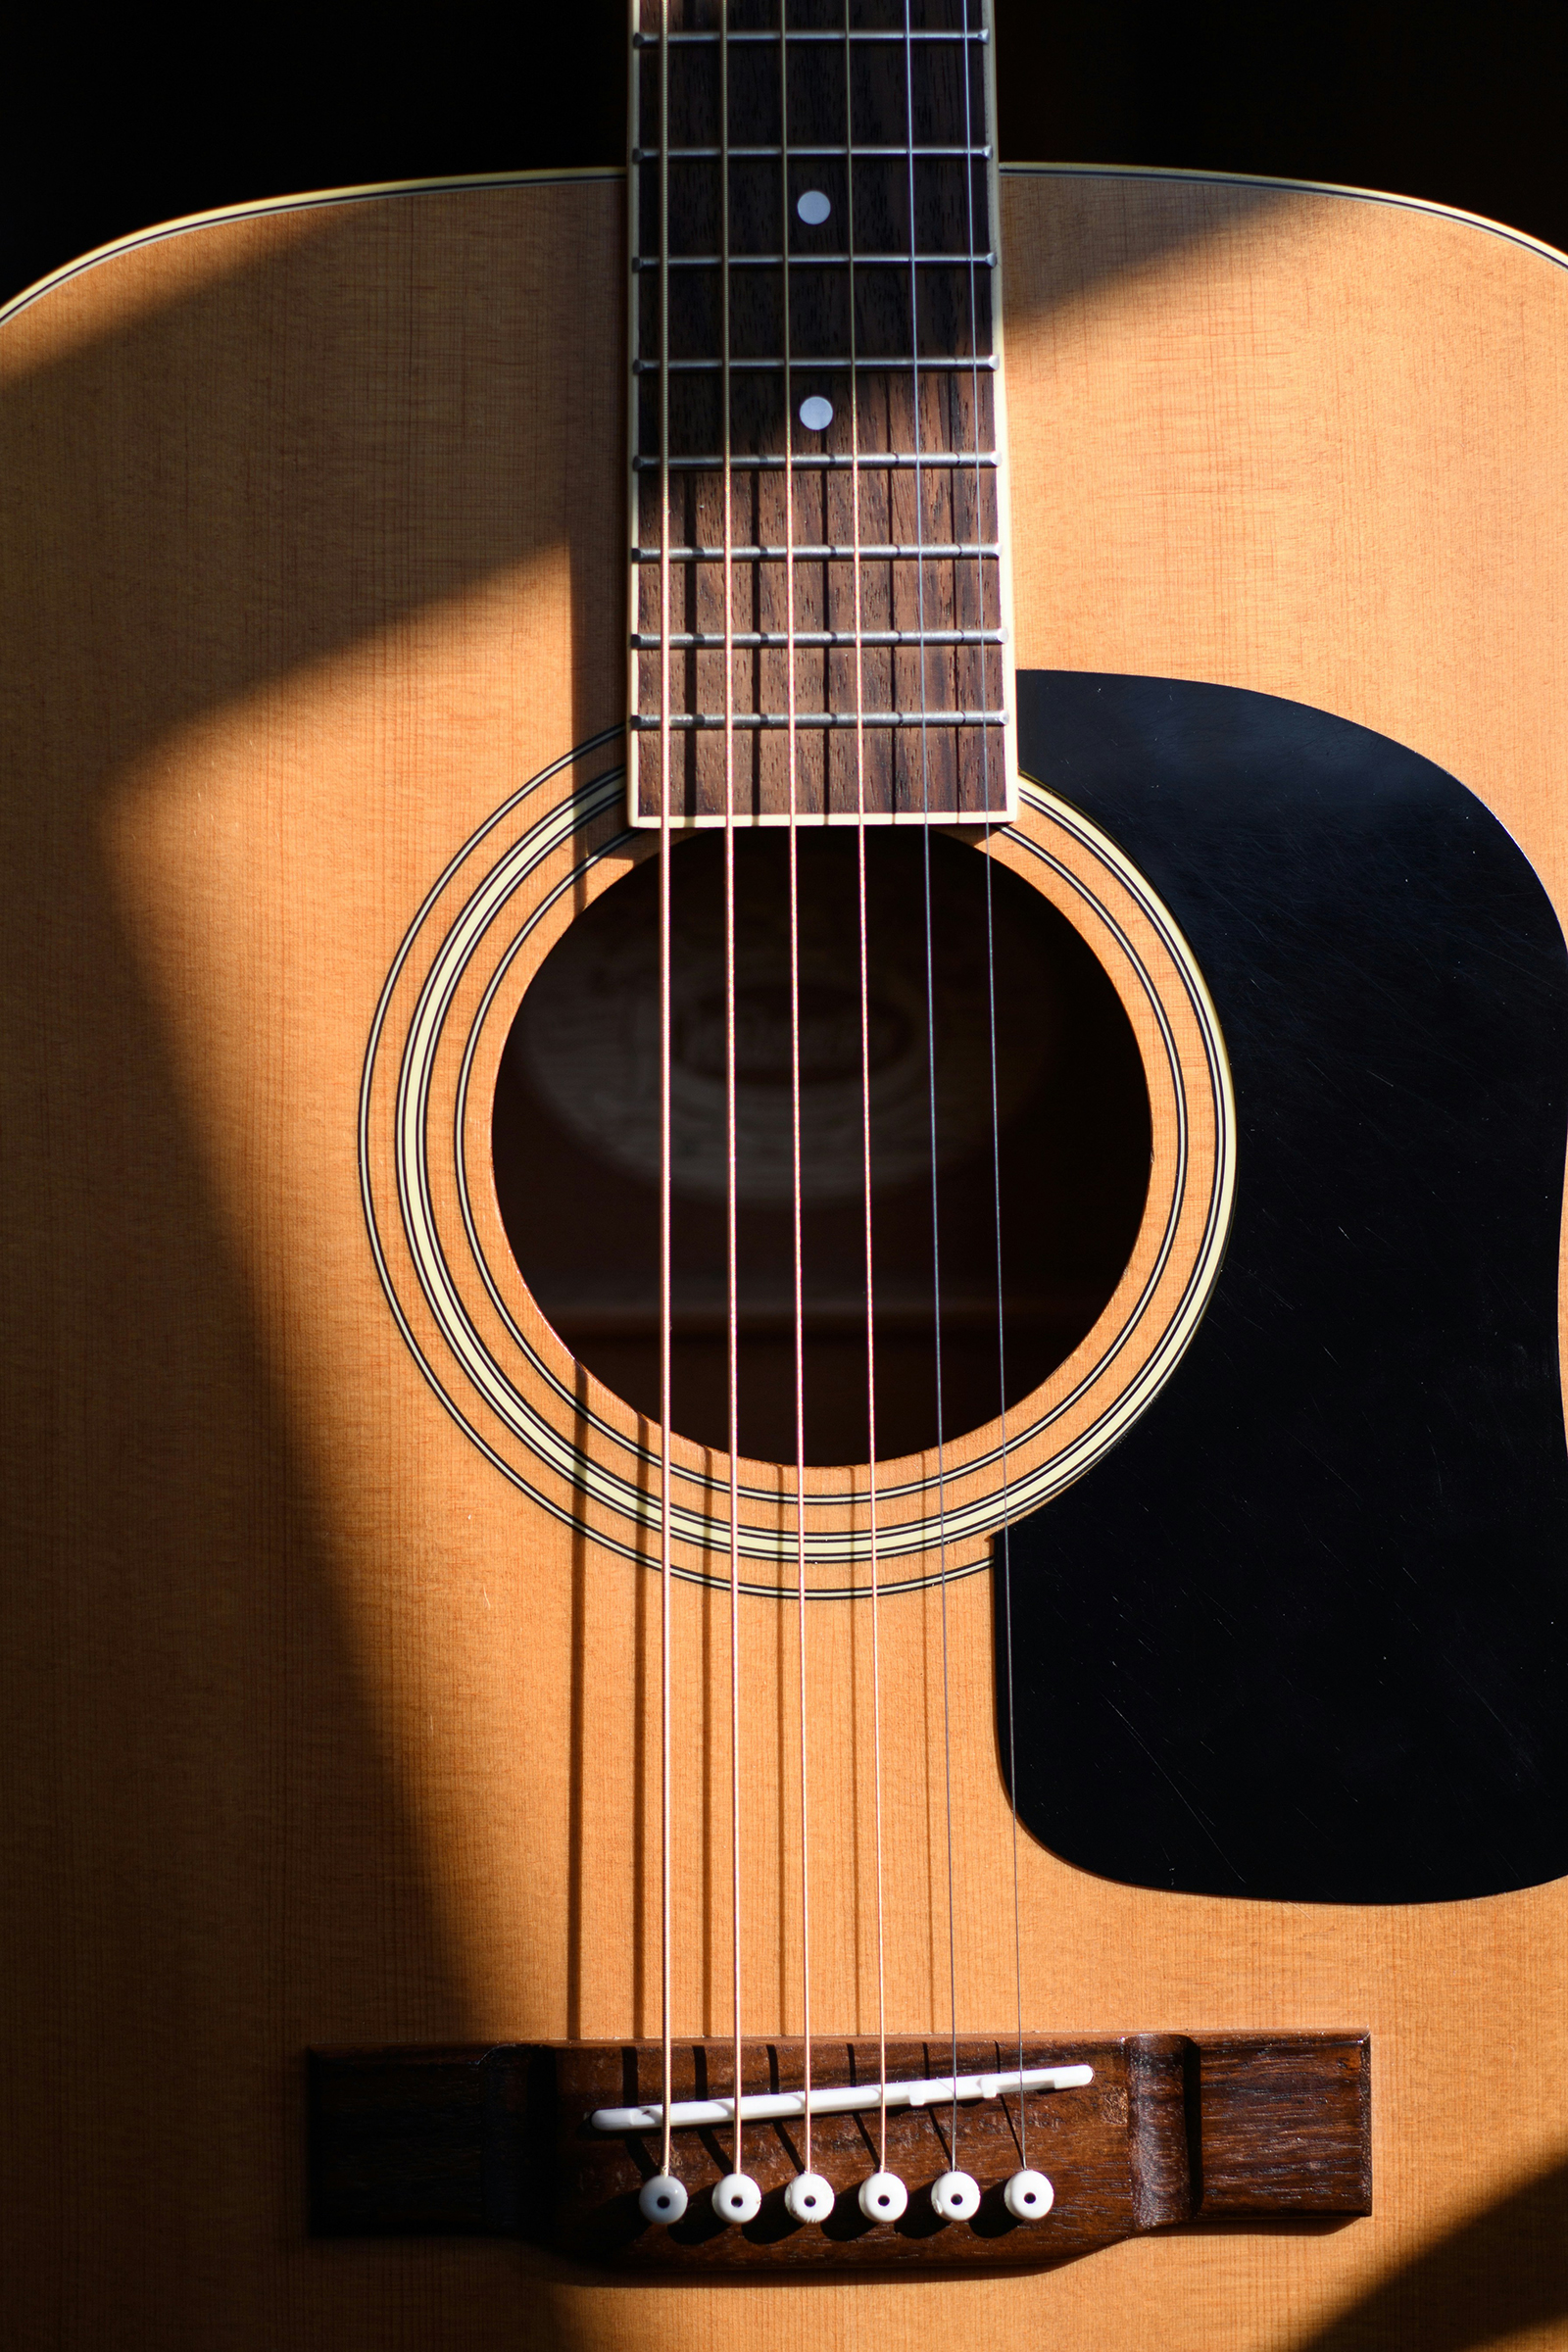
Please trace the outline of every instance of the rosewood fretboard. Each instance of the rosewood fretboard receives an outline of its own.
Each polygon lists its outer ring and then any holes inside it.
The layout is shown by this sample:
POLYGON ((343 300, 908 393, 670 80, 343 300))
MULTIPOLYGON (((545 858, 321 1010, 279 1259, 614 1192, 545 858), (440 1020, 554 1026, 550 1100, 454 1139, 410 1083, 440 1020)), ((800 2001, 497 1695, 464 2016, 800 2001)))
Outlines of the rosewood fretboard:
POLYGON ((990 29, 980 0, 634 0, 631 121, 631 809, 634 823, 658 824, 667 773, 672 823, 721 822, 731 798, 739 821, 994 818, 1011 812, 1013 786, 1004 458, 999 368, 990 29))

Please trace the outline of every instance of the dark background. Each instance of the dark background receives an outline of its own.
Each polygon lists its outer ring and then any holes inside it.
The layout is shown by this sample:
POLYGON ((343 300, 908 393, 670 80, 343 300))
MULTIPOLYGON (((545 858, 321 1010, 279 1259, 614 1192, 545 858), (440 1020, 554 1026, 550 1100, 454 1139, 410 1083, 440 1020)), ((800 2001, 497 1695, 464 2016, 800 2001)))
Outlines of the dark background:
MULTIPOLYGON (((4 45, 11 96, 0 204, 0 300, 104 240, 192 211, 319 187, 487 171, 620 163, 623 145, 625 0, 525 0, 503 21, 466 8, 412 16, 348 9, 181 17, 33 10, 31 23, 13 21, 4 45)), ((1501 4, 1446 11, 1415 0, 1258 0, 1160 6, 1157 0, 997 0, 1002 152, 1004 159, 1131 163, 1255 172, 1387 188, 1471 209, 1568 247, 1568 166, 1564 166, 1568 8, 1501 4)))

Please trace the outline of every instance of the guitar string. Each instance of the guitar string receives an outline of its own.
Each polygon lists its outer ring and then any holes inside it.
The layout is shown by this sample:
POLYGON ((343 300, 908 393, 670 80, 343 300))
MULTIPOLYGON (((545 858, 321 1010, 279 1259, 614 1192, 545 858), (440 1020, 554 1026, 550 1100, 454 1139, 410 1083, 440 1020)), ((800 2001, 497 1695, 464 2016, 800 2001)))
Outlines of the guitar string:
MULTIPOLYGON (((732 417, 729 362, 729 220, 727 7, 720 46, 725 103, 721 124, 724 406, 725 953, 726 953, 726 1152, 727 1152, 728 1353, 729 1354, 732 1893, 734 1906, 735 2169, 742 2170, 741 2093, 741 1870, 740 1867, 738 1595, 738 1250, 736 1249, 735 954, 734 828, 732 417)), ((661 486, 662 696, 661 1030, 662 1030, 662 1966, 664 2110, 663 2164, 668 2171, 670 2098, 670 1709, 669 1710, 671 1265, 669 1218, 670 1037, 670 798, 667 130, 661 141, 661 442, 665 463, 661 486)), ((863 1175, 867 1267, 867 1405, 877 1815, 879 2076, 885 2086, 885 1951, 880 1787, 880 1658, 875 1533, 875 1348, 871 1195, 862 631, 858 465, 852 465, 861 1044, 863 1175)), ((956 2076, 956 1994, 946 1584, 945 1462, 942 1425, 942 1345, 937 1167, 932 885, 930 883, 928 733, 924 716, 928 697, 923 643, 920 649, 922 787, 927 958, 927 1041, 932 1144, 934 1354, 936 1376, 939 1539, 943 1571, 944 1770, 947 1799, 950 1990, 952 1996, 953 2072, 956 2076)), ((793 476, 786 449, 786 634, 790 765, 791 958, 795 1214, 797 1494, 804 1497, 804 1326, 800 1247, 798 774, 794 735, 793 476)), ((917 289, 912 264, 910 270, 917 551, 923 546, 917 289)), ((806 1649, 804 1648, 804 1500, 798 1499, 798 1598, 802 1609, 801 1676, 803 1865, 806 1834, 806 1649)), ((915 213, 910 16, 905 4, 906 141, 912 253, 915 213)), ((987 859, 988 973, 991 981, 991 1053, 994 1144, 998 1118, 993 931, 987 859)), ((668 115, 668 0, 661 0, 661 96, 665 126, 668 115)), ((858 383, 853 298, 851 306, 852 456, 858 458, 858 383)), ((803 1866, 804 1951, 806 1956, 806 2016, 809 2017, 808 1911, 803 1866)), ((849 7, 846 5, 846 106, 853 108, 849 7)), ((921 639, 924 623, 923 553, 917 552, 917 609, 921 639)), ((785 278, 786 428, 789 423, 788 272, 785 278)), ((999 1362, 1002 1360, 1000 1189, 998 1197, 999 1362)), ((853 247, 853 162, 847 157, 848 229, 853 247)), ((881 2165, 885 2170, 886 2100, 880 2118, 881 2165)), ((953 2105, 954 2162, 956 2162, 957 2100, 953 2105)), ((978 393, 974 410, 978 500, 978 393)), ((963 44, 967 116, 968 41, 963 44)), ((969 252, 973 256, 971 180, 969 252)), ((788 178, 783 179, 787 233, 788 178)), ((809 2034, 806 2037, 808 2101, 809 2034)), ((808 2103, 808 2165, 809 2164, 809 2108, 808 2103)), ((781 62, 785 43, 781 9, 781 62)), ((1014 1864, 1016 1943, 1016 1864, 1014 1864)))
MULTIPOLYGON (((1005 1659, 1005 1685, 1017 2050, 1020 2081, 1018 2096, 1020 2169, 1028 2170, 1027 2096, 1021 2080, 1024 2070, 1024 2027, 1019 1839, 1016 1787, 1015 1702, 1010 1545, 1010 1526, 1004 1521, 1000 1534, 1005 1659)), ((993 861, 988 851, 985 860, 985 898, 988 979, 988 1031, 991 1092, 997 1300, 998 1373, 1001 1411, 1000 1473, 1004 1494, 1007 1484, 1007 1400, 1005 1365, 1002 1185, 1000 1159, 1000 1109, 994 958, 993 861)))
MULTIPOLYGON (((781 271, 784 377, 784 527, 785 576, 786 749, 789 794, 788 858, 790 986, 797 1576, 800 1768, 799 1772, 803 2033, 803 2137, 805 2174, 812 2173, 810 1909, 808 1727, 808 1637, 806 1510, 803 1178, 802 1148, 798 832, 799 791, 796 703, 793 405, 790 280, 790 203, 787 0, 780 0, 779 51, 780 110, 781 271)), ((827 752, 824 744, 824 795, 827 775, 827 752)))
POLYGON ((726 1167, 727 1392, 731 1836, 733 2059, 734 2098, 733 2172, 743 2175, 742 1893, 740 1718, 739 1365, 736 1072, 734 660, 730 266, 729 0, 721 0, 719 57, 722 402, 723 596, 725 1089, 726 1167))
POLYGON ((950 2115, 949 2169, 958 2171, 957 2018, 947 1551, 937 1121, 934 942, 932 906, 929 746, 925 629, 924 530, 918 285, 914 255, 918 251, 913 113, 913 47, 910 0, 904 0, 904 43, 907 174, 911 380, 912 387, 918 662, 920 679, 923 896, 931 1184, 933 1338, 937 1474, 945 1826, 952 2076, 954 2090, 950 2115))
MULTIPOLYGON (((993 859, 988 842, 984 861, 988 1037, 993 1168, 1001 1485, 1006 1493, 1008 1440, 997 1010, 993 859)), ((1020 2169, 1028 2170, 1027 2095, 1023 2087, 1024 2042, 1019 1836, 1015 1788, 1015 1713, 1010 1569, 1010 1528, 1004 1523, 1000 1536, 1005 1651, 1005 1685, 1015 1990, 1020 2169)), ((971 355, 971 423, 974 453, 974 534, 977 544, 983 542, 979 338, 974 162, 966 161, 968 283, 971 355)), ((969 0, 963 0, 963 104, 966 141, 973 136, 969 0)), ((977 626, 986 627, 985 557, 976 555, 977 626)), ((987 691, 989 655, 983 644, 978 655, 981 677, 980 708, 1001 708, 1001 685, 995 704, 987 691)), ((983 806, 990 816, 989 729, 981 727, 983 806)), ((988 185, 987 240, 998 234, 998 223, 991 220, 988 185)))
MULTIPOLYGON (((738 1597, 738 1263, 736 1246, 732 410, 730 396, 728 107, 722 107, 724 660, 725 661, 726 1153, 727 1152, 728 1354, 729 1354, 732 1890, 734 1907, 735 2170, 741 2171, 741 1870, 740 1869, 738 1597)), ((663 1886, 662 1886, 663 2169, 668 2170, 671 2092, 670 2003, 670 1840, 669 1586, 670 1586, 670 1247, 669 1227, 670 961, 669 877, 670 781, 667 131, 661 142, 661 443, 665 462, 661 489, 662 682, 661 1029, 662 1028, 662 1757, 663 1886)), ((871 1188, 863 674, 858 464, 852 465, 859 928, 863 1182, 867 1271, 868 1494, 873 1635, 874 1778, 877 1850, 879 2078, 885 2087, 879 2116, 879 2168, 886 2169, 886 2054, 885 1939, 884 1940, 878 1561, 875 1519, 875 1344, 874 1345, 871 1188)), ((934 1353, 936 1379, 939 1544, 942 1570, 945 1783, 947 1799, 950 1991, 954 2076, 957 2064, 937 1163, 933 932, 930 877, 926 653, 921 645, 921 736, 927 997, 927 1047, 932 1140, 934 1353)), ((800 1256, 799 981, 798 981, 797 781, 794 731, 793 484, 786 451, 786 635, 788 667, 791 864, 792 1062, 795 1157, 797 1497, 804 1494, 804 1325, 800 1256)), ((923 493, 922 480, 917 281, 910 268, 914 457, 915 457, 917 612, 920 636, 924 635, 923 493)), ((905 10, 906 145, 912 253, 915 215, 911 27, 906 0, 905 10)), ((998 1124, 990 873, 987 864, 988 971, 991 979, 992 1094, 994 1136, 998 1124)), ((851 457, 859 457, 854 303, 851 301, 851 457)), ((661 0, 661 110, 668 118, 668 0, 661 0)), ((803 1561, 798 1557, 799 1596, 802 1606, 803 1863, 805 1850, 806 1713, 803 1561)), ((853 159, 846 158, 849 257, 853 289, 853 159)), ((853 109, 849 3, 846 6, 846 107, 853 109)), ((723 11, 721 79, 727 101, 728 8, 723 11)), ((789 421, 788 292, 786 291, 786 426, 789 421)), ((806 2015, 809 2017, 808 1928, 806 1929, 806 2015)), ((954 2101, 952 2162, 956 2163, 957 2105, 954 2101)), ((798 1528, 804 1538, 804 1506, 798 1500, 798 1528)), ((997 1200, 1000 1301, 1000 1194, 997 1200)), ((783 181, 787 233, 788 169, 783 181)), ((967 101, 968 42, 963 43, 967 101)), ((809 2107, 807 2116, 808 2166, 809 2165, 809 2107)), ((975 412, 978 497, 978 409, 975 412)))
POLYGON ((866 1316, 867 1514, 870 1590, 875 1924, 879 2099, 877 2171, 887 2171, 887 2033, 879 1574, 876 1473, 877 1451, 870 1073, 863 653, 858 381, 856 287, 852 0, 845 0, 844 45, 846 122, 846 252, 848 257, 850 375, 853 644, 855 690, 855 757, 857 787, 858 1005, 860 1032, 862 1192, 866 1316))
MULTIPOLYGON (((671 1251, 671 799, 670 559, 668 123, 669 74, 668 0, 660 0, 660 369, 661 797, 659 896, 661 1148, 660 1219, 661 1578, 662 2057, 662 2108, 661 2174, 668 2179, 671 2169, 672 2039, 671 1610, 672 1576, 671 1373, 672 1274, 671 1251)), ((633 0, 633 17, 640 17, 640 0, 633 0)))

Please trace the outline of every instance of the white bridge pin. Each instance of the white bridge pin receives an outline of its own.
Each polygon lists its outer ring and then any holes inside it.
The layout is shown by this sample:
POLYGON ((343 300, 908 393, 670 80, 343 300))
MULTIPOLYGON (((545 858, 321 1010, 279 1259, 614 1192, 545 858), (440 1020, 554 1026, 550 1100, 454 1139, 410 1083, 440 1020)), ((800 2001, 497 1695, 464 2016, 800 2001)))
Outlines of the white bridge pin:
POLYGON ((1051 2212, 1054 2202, 1054 2187, 1049 2178, 1034 2170, 1024 2169, 1011 2176, 1004 2185, 1004 2198, 1006 2209, 1013 2219, 1022 2222, 1041 2220, 1051 2212))
POLYGON ((980 2201, 980 2191, 973 2178, 960 2171, 950 2171, 940 2176, 931 2185, 930 2196, 933 2209, 944 2221, 967 2220, 977 2212, 980 2201))
POLYGON ((799 2223, 821 2223, 831 2215, 836 2200, 832 2186, 823 2176, 815 2173, 805 2173, 792 2180, 785 2190, 784 2203, 789 2216, 799 2223))
POLYGON ((668 2226, 684 2218, 688 2204, 687 2190, 679 2180, 667 2175, 658 2175, 645 2181, 639 2195, 639 2210, 647 2222, 668 2226))
POLYGON ((760 2191, 756 2181, 745 2174, 734 2173, 723 2178, 711 2191, 711 2201, 714 2212, 725 2223, 737 2226, 744 2225, 756 2219, 760 2207, 760 2191))
POLYGON ((900 2178, 889 2172, 878 2172, 862 2182, 858 2191, 858 2201, 861 2212, 868 2221, 894 2223, 903 2216, 907 2206, 907 2190, 900 2178))

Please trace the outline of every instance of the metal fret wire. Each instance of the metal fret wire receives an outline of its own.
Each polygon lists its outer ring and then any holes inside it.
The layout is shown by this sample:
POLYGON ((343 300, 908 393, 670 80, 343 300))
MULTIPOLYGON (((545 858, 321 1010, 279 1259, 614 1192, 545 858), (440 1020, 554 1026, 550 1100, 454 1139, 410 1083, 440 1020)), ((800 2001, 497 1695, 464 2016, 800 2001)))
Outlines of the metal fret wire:
MULTIPOLYGON (((975 260, 976 236, 973 167, 965 172, 966 203, 966 244, 971 258, 968 272, 970 350, 972 360, 978 356, 978 290, 975 260)), ((980 382, 978 366, 971 368, 970 436, 974 452, 975 531, 980 532, 983 508, 983 491, 979 453, 980 427, 980 382)), ((969 36, 969 0, 963 0, 963 99, 965 135, 972 133, 973 122, 969 36)), ((982 728, 980 740, 982 767, 982 808, 990 813, 989 732, 982 728)), ((985 559, 976 556, 977 615, 982 626, 985 619, 985 559)), ((988 672, 984 650, 979 655, 980 700, 985 701, 988 672)), ((988 990, 994 1028, 995 1003, 994 963, 988 956, 988 990)), ((987 235, 994 238, 998 230, 988 205, 987 235)), ((986 870, 988 893, 990 885, 990 862, 988 855, 986 870)), ((982 25, 981 37, 984 42, 988 28, 982 25)), ((986 265, 994 267, 994 255, 986 265)))
POLYGON ((726 1200, 728 1451, 729 1465, 729 1575, 733 1956, 734 2174, 743 2175, 741 1791, 740 1751, 739 1407, 737 1103, 735 932, 735 824, 733 630, 732 393, 731 378, 730 194, 728 149, 728 0, 720 0, 720 65, 721 196, 723 376, 721 393, 723 436, 724 774, 725 780, 724 865, 726 1200))
MULTIPOLYGON (((857 724, 857 714, 814 710, 797 712, 793 723, 786 712, 693 712, 671 714, 670 727, 698 733, 739 729, 755 732, 812 726, 828 731, 857 724)), ((868 710, 858 714, 858 723, 875 727, 928 729, 930 725, 999 727, 1005 725, 1005 711, 998 710, 929 709, 916 711, 868 710)), ((632 722, 637 731, 646 731, 653 722, 642 716, 632 722)))
MULTIPOLYGON (((1003 632, 999 629, 929 630, 923 638, 915 631, 889 630, 863 632, 864 644, 893 647, 1002 644, 1003 632)), ((825 648, 853 646, 857 640, 854 630, 798 630, 788 634, 778 631, 734 631, 731 641, 736 648, 775 650, 792 643, 797 647, 825 648)), ((724 643, 721 632, 671 632, 668 639, 672 647, 707 651, 724 643)), ((641 650, 656 650, 662 640, 654 633, 636 633, 631 642, 641 650)))
MULTIPOLYGON (((931 371, 947 370, 959 371, 975 367, 990 371, 997 363, 991 358, 899 355, 872 355, 850 361, 829 357, 795 358, 795 368, 822 372, 842 371, 846 367, 896 373, 914 367, 931 371)), ((676 373, 723 373, 726 377, 735 370, 779 372, 783 366, 782 358, 742 355, 720 360, 688 358, 657 363, 676 373)), ((633 373, 654 372, 656 364, 637 360, 633 364, 633 373)))
MULTIPOLYGON (((987 467, 997 467, 999 461, 994 453, 943 452, 929 454, 925 465, 958 469, 974 464, 987 467)), ((818 470, 848 470, 852 462, 848 453, 795 453, 791 462, 797 470, 804 468, 818 470)), ((874 451, 861 453, 856 463, 867 468, 901 468, 913 465, 910 453, 874 451)), ((731 458, 733 466, 750 470, 782 470, 786 460, 775 454, 750 454, 731 458)), ((715 470, 721 464, 721 455, 671 457, 669 470, 715 470)), ((660 470, 657 461, 639 457, 633 459, 634 470, 660 470)))
MULTIPOLYGON (((812 2173, 809 1845, 808 1823, 807 1551, 806 1542, 804 1269, 799 921, 797 686, 795 634, 793 397, 789 270, 782 275, 785 368, 784 432, 787 752, 790 824, 788 830, 792 1126, 792 1182, 798 1642, 799 1657, 803 2063, 804 2172, 812 2173)), ((787 0, 780 0, 779 47, 781 138, 786 157, 780 172, 783 239, 788 245, 789 229, 787 0)))
MULTIPOLYGON (((781 48, 786 40, 802 43, 828 43, 846 39, 860 43, 899 42, 906 36, 901 31, 854 28, 847 35, 841 31, 802 28, 787 29, 782 22, 778 31, 732 29, 727 36, 731 45, 758 44, 778 40, 781 48)), ((984 31, 964 33, 948 28, 914 28, 908 37, 915 41, 986 41, 990 36, 984 31)), ((671 33, 671 46, 713 45, 723 36, 709 29, 671 33)), ((634 36, 634 46, 651 46, 651 37, 638 34, 634 36)))
MULTIPOLYGON (((955 253, 938 251, 921 254, 889 252, 858 256, 859 267, 907 267, 911 262, 920 267, 948 267, 957 269, 977 265, 992 268, 996 258, 994 254, 955 253)), ((730 264, 731 269, 802 267, 848 267, 850 255, 812 252, 802 254, 779 253, 732 254, 730 264)), ((671 269, 719 269, 722 257, 716 253, 670 256, 671 269)), ((632 265, 634 271, 646 266, 635 256, 632 265)))
MULTIPOLYGON (((911 150, 916 157, 966 157, 989 160, 991 147, 927 145, 911 150)), ((730 161, 779 158, 783 150, 776 144, 728 147, 730 161)), ((844 143, 795 147, 790 152, 794 159, 841 157, 851 152, 844 143)), ((670 161, 717 160, 727 151, 719 147, 697 147, 673 148, 668 151, 670 161)), ((911 151, 906 145, 889 146, 858 145, 854 152, 862 157, 903 160, 911 151)), ((657 150, 635 151, 632 162, 656 161, 657 150)))
MULTIPOLYGON (((995 542, 912 543, 862 544, 858 556, 888 561, 913 561, 916 557, 956 559, 977 555, 998 555, 1000 546, 995 542)), ((676 546, 669 550, 673 561, 722 563, 725 553, 723 546, 676 546)), ((848 544, 796 545, 796 559, 849 560, 854 552, 848 544)), ((782 561, 783 546, 760 545, 733 547, 729 552, 737 561, 782 561)), ((631 550, 633 561, 656 561, 662 550, 638 547, 631 550)))
MULTIPOLYGON (((667 471, 661 477, 661 620, 664 638, 661 662, 660 1012, 661 1049, 660 1353, 661 1413, 662 1813, 662 2174, 667 2178, 671 2169, 672 2041, 671 1681, 670 1666, 672 1563, 671 1360, 672 1296, 672 1063, 670 839, 671 768, 669 611, 670 583, 669 487, 667 471)), ((662 355, 668 356, 668 161, 662 165, 660 194, 661 287, 660 302, 662 355)), ((661 150, 668 158, 668 0, 660 0, 661 150)), ((666 459, 669 447, 669 375, 666 368, 661 377, 660 454, 666 459)), ((632 0, 634 22, 642 0, 632 0)))

